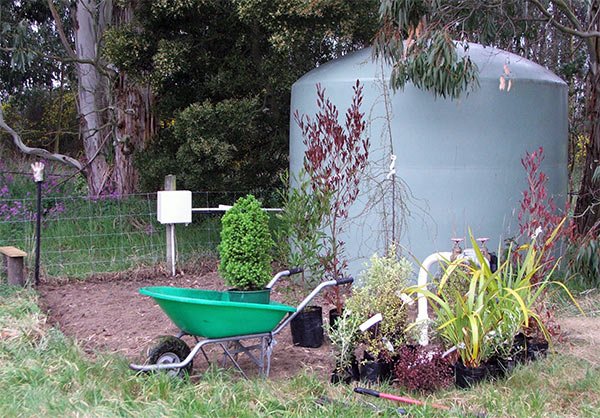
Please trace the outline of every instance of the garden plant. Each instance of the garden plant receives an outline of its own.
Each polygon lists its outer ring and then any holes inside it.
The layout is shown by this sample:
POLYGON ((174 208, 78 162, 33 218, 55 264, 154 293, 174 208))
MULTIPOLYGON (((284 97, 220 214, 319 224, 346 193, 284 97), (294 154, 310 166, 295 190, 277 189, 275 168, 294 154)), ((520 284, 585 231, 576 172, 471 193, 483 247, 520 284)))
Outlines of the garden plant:
POLYGON ((260 202, 252 195, 248 195, 237 200, 233 206, 222 218, 221 242, 218 248, 220 257, 219 272, 225 280, 226 284, 240 290, 261 290, 268 283, 271 277, 272 248, 274 244, 270 233, 268 216, 262 209, 260 202))
MULTIPOLYGON (((345 125, 339 124, 339 110, 326 95, 325 89, 317 84, 317 104, 320 111, 312 118, 307 115, 300 115, 297 110, 294 114, 294 119, 302 132, 303 141, 305 146, 304 168, 310 178, 310 184, 313 190, 319 197, 329 197, 329 207, 325 214, 322 227, 326 232, 323 241, 324 246, 321 260, 328 275, 334 278, 342 277, 346 273, 347 261, 344 252, 345 244, 341 236, 347 226, 345 222, 349 216, 349 209, 358 196, 361 175, 368 164, 369 148, 369 138, 365 136, 366 124, 364 112, 361 112, 363 86, 357 81, 353 89, 352 103, 345 113, 345 125)), ((342 311, 343 301, 340 289, 336 286, 329 294, 339 313, 342 311)))

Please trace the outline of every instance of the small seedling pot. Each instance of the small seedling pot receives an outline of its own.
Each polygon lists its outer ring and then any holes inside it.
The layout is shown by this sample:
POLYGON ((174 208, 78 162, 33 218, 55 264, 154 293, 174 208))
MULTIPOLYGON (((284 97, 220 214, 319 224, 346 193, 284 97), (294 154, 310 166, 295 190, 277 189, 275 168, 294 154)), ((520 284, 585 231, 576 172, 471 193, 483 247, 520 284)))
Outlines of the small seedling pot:
POLYGON ((319 306, 307 306, 290 323, 293 344, 298 346, 310 348, 319 348, 323 343, 324 338, 323 327, 322 308, 319 306))
POLYGON ((337 308, 334 308, 330 310, 328 315, 329 321, 329 326, 332 328, 330 329, 335 329, 337 320, 339 319, 340 315, 337 308))
POLYGON ((340 383, 349 384, 353 381, 358 381, 360 378, 360 372, 358 362, 354 356, 353 356, 350 364, 344 367, 337 366, 331 373, 331 383, 336 384, 340 383))
POLYGON ((532 361, 538 360, 546 357, 549 346, 548 341, 536 341, 531 339, 527 339, 527 348, 526 350, 527 360, 532 361))

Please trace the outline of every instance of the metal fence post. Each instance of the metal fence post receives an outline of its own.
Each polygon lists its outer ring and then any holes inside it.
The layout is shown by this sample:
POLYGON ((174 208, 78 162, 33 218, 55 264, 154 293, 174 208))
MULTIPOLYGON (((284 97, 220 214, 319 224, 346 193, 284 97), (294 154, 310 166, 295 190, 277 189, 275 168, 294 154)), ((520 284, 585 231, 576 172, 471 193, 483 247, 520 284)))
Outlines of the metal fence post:
MULTIPOLYGON (((174 276, 176 275, 176 265, 177 251, 175 229, 175 224, 166 224, 166 232, 167 264, 171 269, 171 275, 174 276)), ((166 175, 164 182, 164 191, 172 191, 176 190, 176 175, 166 175)))
POLYGON ((36 225, 36 238, 34 280, 35 286, 39 285, 40 265, 41 238, 41 234, 42 198, 42 185, 44 178, 44 163, 40 162, 36 162, 31 165, 33 173, 33 177, 37 187, 37 202, 36 225))

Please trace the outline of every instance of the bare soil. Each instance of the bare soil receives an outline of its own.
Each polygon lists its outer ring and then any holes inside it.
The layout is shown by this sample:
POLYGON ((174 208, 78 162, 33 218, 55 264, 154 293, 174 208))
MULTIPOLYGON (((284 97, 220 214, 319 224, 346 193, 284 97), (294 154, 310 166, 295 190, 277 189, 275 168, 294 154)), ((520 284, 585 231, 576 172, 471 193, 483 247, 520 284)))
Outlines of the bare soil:
MULTIPOLYGON (((121 354, 131 361, 144 361, 143 354, 157 336, 166 335, 176 335, 179 331, 152 299, 137 293, 141 286, 167 286, 219 290, 226 290, 210 262, 202 268, 188 273, 180 273, 173 277, 160 269, 138 271, 92 277, 83 281, 73 281, 42 283, 39 289, 41 306, 47 312, 50 322, 60 328, 67 335, 74 338, 89 356, 94 356, 98 352, 108 352, 121 354)), ((289 326, 275 337, 277 344, 272 353, 270 379, 286 379, 307 369, 327 379, 333 367, 332 347, 326 339, 321 348, 305 348, 293 345, 289 326)), ((272 293, 271 299, 297 306, 297 301, 289 293, 290 285, 282 278, 272 293), (280 289, 288 289, 283 294, 280 289)), ((197 355, 194 360, 194 374, 201 374, 208 366, 202 355, 197 355)), ((249 376, 258 372, 253 364, 240 358, 240 363, 249 376)), ((214 349, 209 354, 210 360, 217 362, 222 358, 214 349)), ((193 348, 193 339, 185 337, 189 345, 193 348)), ((323 305, 323 299, 319 298, 315 302, 323 305)), ((296 296, 300 289, 293 289, 296 296)))
MULTIPOLYGON (((144 360, 142 354, 157 336, 177 334, 178 330, 151 298, 140 295, 138 289, 145 286, 169 286, 221 290, 226 290, 216 271, 215 262, 208 260, 172 277, 162 268, 144 269, 115 274, 100 275, 81 281, 70 281, 43 283, 39 289, 41 306, 47 313, 51 323, 57 326, 67 335, 74 338, 87 354, 93 357, 99 352, 119 353, 131 361, 140 362, 144 360)), ((276 336, 277 344, 273 352, 270 379, 286 379, 305 370, 311 371, 324 379, 328 379, 334 363, 332 346, 326 339, 322 347, 314 349, 293 346, 289 326, 276 336)), ((563 335, 557 346, 558 351, 568 353, 586 360, 593 366, 599 366, 598 349, 600 342, 600 317, 566 317, 559 320, 563 335)), ((282 279, 271 295, 272 299, 295 306, 308 292, 282 279)), ((208 366, 201 355, 195 358, 194 374, 202 374, 208 366)), ((247 361, 241 364, 249 375, 256 375, 256 368, 247 361)), ((323 306, 323 313, 328 312, 331 307, 320 297, 313 302, 323 306)), ((211 361, 218 361, 217 352, 211 352, 211 361)), ((194 341, 185 337, 192 347, 194 341)))

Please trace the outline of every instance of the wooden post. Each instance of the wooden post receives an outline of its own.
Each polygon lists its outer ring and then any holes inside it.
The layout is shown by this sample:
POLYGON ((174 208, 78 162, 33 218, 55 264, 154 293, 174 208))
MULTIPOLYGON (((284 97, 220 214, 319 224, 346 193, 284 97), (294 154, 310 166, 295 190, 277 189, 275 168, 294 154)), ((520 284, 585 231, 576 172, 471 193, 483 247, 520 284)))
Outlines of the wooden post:
POLYGON ((11 285, 24 287, 26 280, 24 270, 24 258, 28 255, 23 251, 11 246, 6 247, 0 247, 0 254, 2 254, 4 259, 4 263, 6 267, 8 282, 11 285))
MULTIPOLYGON (((171 269, 171 275, 174 276, 176 275, 176 245, 175 224, 166 224, 166 246, 167 250, 166 255, 167 264, 171 269)), ((176 175, 166 175, 164 182, 164 191, 172 191, 176 190, 176 175)))

